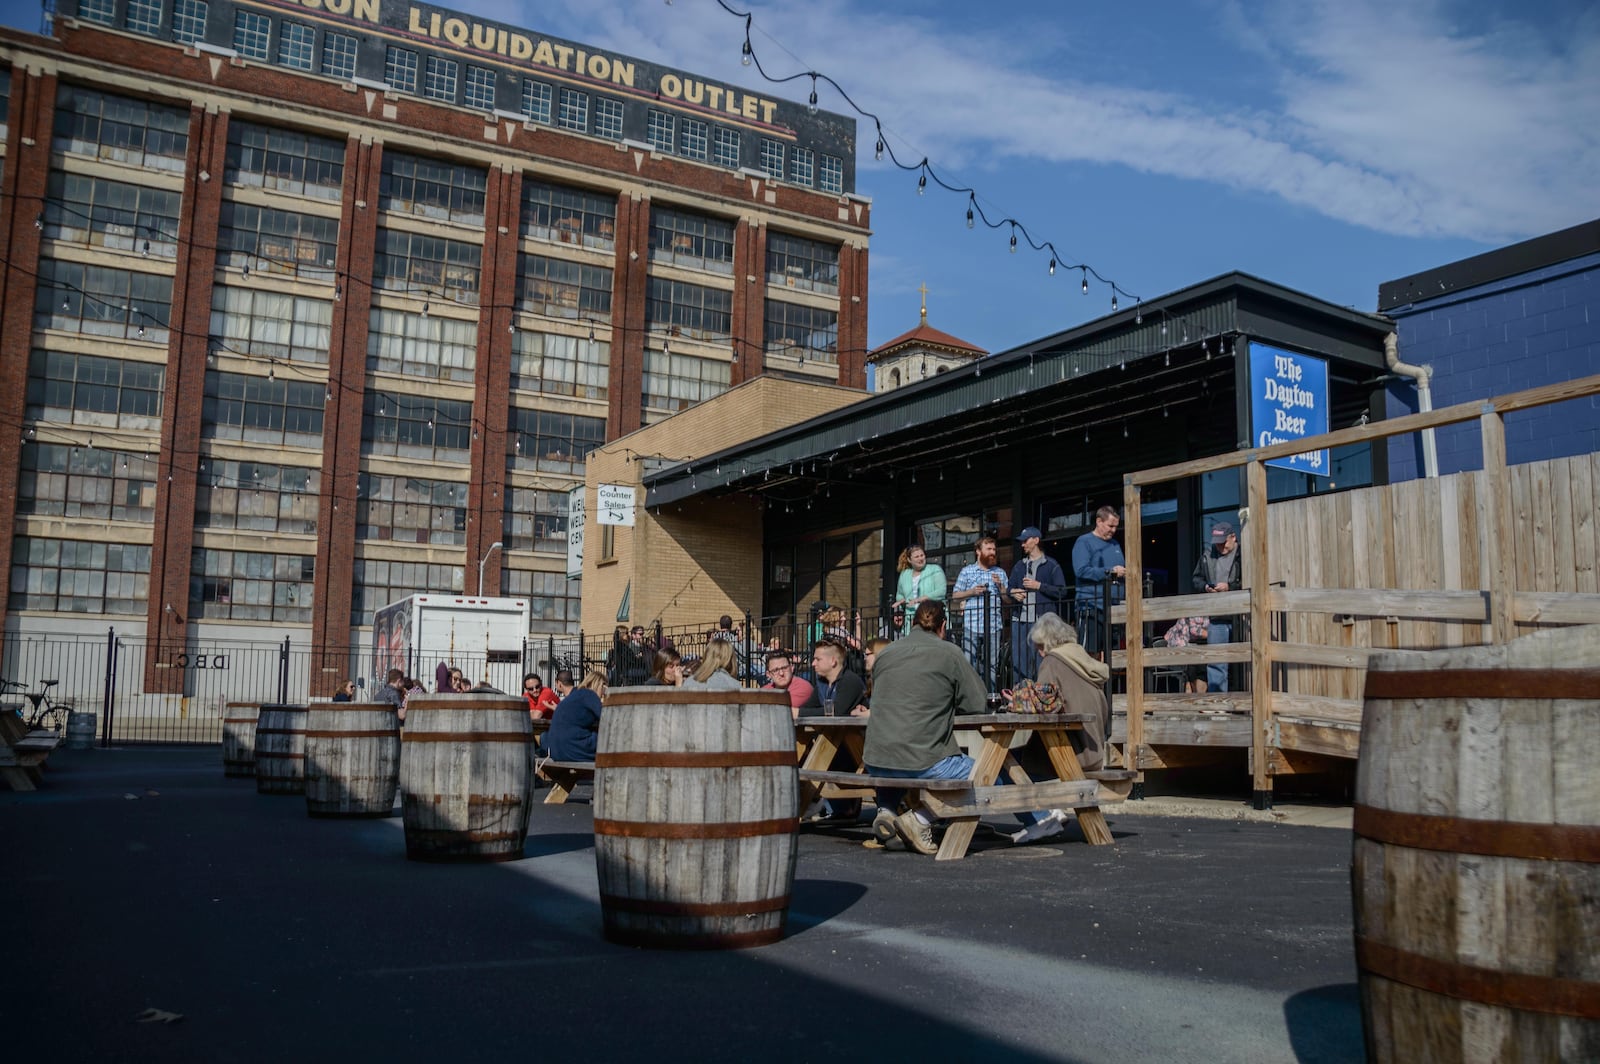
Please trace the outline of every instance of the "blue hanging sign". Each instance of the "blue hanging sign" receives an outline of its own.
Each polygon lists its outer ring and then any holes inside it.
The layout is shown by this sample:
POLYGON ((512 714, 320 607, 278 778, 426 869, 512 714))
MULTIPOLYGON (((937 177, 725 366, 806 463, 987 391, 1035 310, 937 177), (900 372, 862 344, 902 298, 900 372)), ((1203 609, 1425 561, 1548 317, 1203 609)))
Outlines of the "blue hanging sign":
MULTIPOLYGON (((1252 435, 1255 447, 1263 447, 1324 434, 1329 431, 1327 362, 1322 359, 1279 349, 1251 341, 1250 360, 1252 435)), ((1267 465, 1325 477, 1330 475, 1329 450, 1319 449, 1267 461, 1267 465)))

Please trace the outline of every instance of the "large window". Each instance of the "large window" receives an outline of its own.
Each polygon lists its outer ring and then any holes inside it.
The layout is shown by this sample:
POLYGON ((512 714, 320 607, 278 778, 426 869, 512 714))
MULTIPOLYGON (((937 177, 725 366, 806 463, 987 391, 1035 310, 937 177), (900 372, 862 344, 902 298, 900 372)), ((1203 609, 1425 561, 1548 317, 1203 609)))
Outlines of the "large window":
POLYGON ((844 192, 844 164, 842 158, 823 154, 821 162, 819 188, 824 192, 840 194, 844 192))
POLYGON ((145 612, 148 596, 151 547, 147 545, 123 544, 18 536, 14 542, 9 608, 16 610, 46 610, 90 614, 136 615, 145 612))
POLYGON ((686 158, 704 161, 708 156, 708 128, 706 122, 685 118, 681 124, 681 152, 686 158))
POLYGON ((666 329, 673 335, 683 335, 726 342, 730 336, 731 316, 731 291, 651 276, 649 283, 646 316, 647 328, 666 329))
POLYGON ((53 145, 55 150, 151 169, 180 172, 184 171, 189 120, 188 111, 84 88, 63 85, 58 94, 53 145))
POLYGON ((93 447, 29 442, 22 447, 17 509, 18 513, 153 523, 158 461, 152 455, 93 447))
POLYGON ((832 362, 837 360, 838 316, 836 311, 768 299, 765 303, 765 323, 764 340, 767 351, 785 351, 803 358, 812 358, 832 362))
POLYGON ((125 25, 128 30, 147 35, 158 35, 162 27, 162 0, 128 0, 125 19, 125 25))
POLYGON ((767 242, 766 265, 768 281, 803 290, 830 293, 838 292, 840 246, 787 234, 769 231, 767 242))
POLYGON ((529 78, 524 78, 521 85, 521 112, 533 121, 550 125, 552 118, 552 90, 550 84, 529 78))
POLYGON ((404 292, 439 294, 463 303, 475 305, 478 301, 482 251, 481 245, 380 227, 377 234, 373 279, 380 288, 404 292))
POLYGON ((416 593, 461 593, 463 589, 463 566, 376 560, 356 558, 353 564, 352 626, 370 625, 377 609, 416 593))
POLYGON ((741 148, 739 131, 718 126, 714 131, 714 160, 717 165, 732 169, 741 168, 741 148))
POLYGON ((418 67, 418 52, 389 45, 386 50, 385 65, 385 83, 394 90, 410 93, 415 93, 417 89, 418 67))
POLYGON ((235 14, 234 48, 242 57, 264 60, 268 58, 271 34, 271 21, 268 16, 245 10, 238 10, 235 14))
POLYGON ((159 428, 165 377, 163 365, 37 349, 31 352, 27 388, 27 418, 41 422, 122 429, 146 430, 159 428))
POLYGON ((658 207, 651 210, 651 260, 727 273, 732 273, 735 224, 723 219, 658 207))
POLYGON ((507 550, 531 550, 565 554, 569 495, 565 490, 552 491, 533 488, 514 488, 509 491, 509 505, 505 510, 502 539, 507 550))
POLYGON ((364 409, 363 453, 448 462, 468 463, 469 459, 473 428, 471 403, 416 395, 383 395, 368 391, 365 396, 364 409))
POLYGON ((320 470, 311 468, 205 457, 200 462, 195 501, 196 522, 199 527, 308 534, 316 533, 319 508, 320 470))
POLYGON ((623 137, 624 105, 621 101, 606 97, 600 97, 595 100, 594 111, 594 133, 599 136, 619 141, 623 137))
POLYGON ((278 57, 279 64, 289 68, 304 71, 314 70, 315 42, 315 30, 309 25, 285 20, 280 26, 280 35, 278 57))
POLYGON ((512 387, 521 390, 604 400, 608 395, 610 345, 607 341, 544 333, 534 330, 518 329, 512 341, 512 387))
POLYGON ((814 153, 809 149, 796 147, 791 151, 790 166, 790 178, 792 182, 800 186, 809 187, 813 184, 814 174, 814 153))
POLYGON ((374 307, 371 313, 368 341, 367 368, 372 371, 469 382, 474 378, 478 326, 476 320, 463 320, 436 314, 425 317, 414 312, 374 307))
POLYGON ((495 108, 497 74, 493 69, 477 67, 468 65, 465 85, 464 102, 468 107, 491 111, 495 108))
POLYGON ((35 326, 91 335, 165 343, 170 312, 172 277, 48 259, 39 262, 35 326))
POLYGON ((711 398, 727 390, 730 382, 731 364, 726 361, 646 349, 642 388, 642 407, 654 411, 676 412, 711 398))
POLYGON ((454 61, 431 55, 426 58, 423 86, 423 95, 429 98, 451 103, 455 102, 457 94, 458 64, 454 61))
POLYGON ((338 237, 338 219, 256 206, 229 201, 221 205, 218 235, 218 266, 244 268, 320 281, 332 281, 338 237))
POLYGON ((675 116, 669 112, 652 109, 647 114, 647 140, 656 151, 664 153, 672 153, 675 148, 675 135, 676 123, 675 116))
POLYGON ((204 0, 174 0, 173 17, 173 40, 182 43, 200 41, 205 38, 208 13, 208 3, 204 0))
POLYGON ((226 162, 226 181, 241 186, 261 187, 308 197, 336 201, 340 199, 343 181, 345 144, 337 140, 234 120, 229 123, 226 162))
POLYGON ((530 631, 537 633, 576 633, 579 629, 580 615, 581 581, 567 579, 564 573, 524 570, 502 567, 502 595, 528 599, 530 610, 530 631))
POLYGON ((181 197, 180 192, 149 188, 119 181, 54 171, 50 174, 44 209, 45 235, 53 239, 169 258, 175 257, 181 197))
POLYGON ((359 47, 357 39, 351 36, 325 31, 321 65, 321 74, 346 80, 353 79, 356 74, 359 47))
POLYGON ((557 124, 563 128, 583 132, 588 132, 588 94, 577 90, 562 87, 559 96, 559 107, 557 115, 557 124))
POLYGON ((514 408, 510 412, 510 446, 509 467, 514 469, 584 476, 586 455, 603 443, 605 436, 605 419, 557 412, 514 408))
POLYGON ((110 26, 115 25, 115 0, 80 0, 77 9, 77 15, 82 20, 110 26))
POLYGON ((613 278, 612 268, 524 253, 519 255, 517 310, 554 317, 581 318, 602 321, 610 321, 613 278))
POLYGON ((396 152, 384 152, 380 189, 380 202, 384 209, 476 226, 484 223, 487 180, 486 170, 396 152))
POLYGON ((762 139, 760 146, 760 158, 761 168, 768 178, 775 180, 782 180, 784 176, 785 147, 782 143, 768 139, 762 139))
POLYGON ((197 618, 310 623, 315 566, 315 556, 253 552, 198 549, 193 550, 190 583, 190 614, 197 618))
POLYGON ((218 285, 213 288, 210 332, 230 352, 268 358, 326 364, 331 341, 332 302, 328 301, 246 287, 218 285))
POLYGON ((314 448, 321 448, 326 390, 325 383, 294 381, 228 372, 209 371, 205 380, 202 435, 211 438, 314 448))
POLYGON ((526 236, 551 241, 583 244, 587 246, 609 250, 613 247, 617 204, 616 198, 565 186, 552 185, 527 179, 523 184, 522 225, 526 236))
POLYGON ((362 473, 359 478, 356 534, 358 539, 441 545, 461 545, 465 543, 467 507, 469 488, 468 484, 403 476, 390 476, 362 473))

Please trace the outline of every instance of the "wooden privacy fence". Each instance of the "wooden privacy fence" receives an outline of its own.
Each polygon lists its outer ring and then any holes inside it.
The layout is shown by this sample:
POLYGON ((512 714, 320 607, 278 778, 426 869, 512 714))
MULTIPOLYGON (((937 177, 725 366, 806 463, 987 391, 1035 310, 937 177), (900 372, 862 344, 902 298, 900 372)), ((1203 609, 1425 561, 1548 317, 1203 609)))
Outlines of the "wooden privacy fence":
POLYGON ((1420 649, 1503 642, 1541 626, 1600 623, 1600 529, 1594 510, 1600 495, 1600 453, 1507 467, 1504 415, 1558 402, 1600 395, 1598 375, 1263 448, 1249 449, 1130 474, 1124 478, 1124 538, 1128 570, 1126 604, 1113 610, 1112 621, 1127 624, 1127 650, 1113 655, 1112 666, 1126 671, 1124 764, 1135 769, 1167 763, 1151 749, 1155 745, 1248 746, 1257 807, 1270 805, 1271 776, 1313 766, 1303 755, 1355 758, 1358 746, 1363 677, 1368 653, 1376 649, 1420 649), (1149 598, 1142 595, 1142 487, 1239 466, 1246 468, 1247 510, 1241 511, 1244 590, 1149 598), (1266 462, 1305 451, 1344 446, 1473 420, 1481 426, 1483 470, 1268 504, 1266 462), (1143 645, 1146 625, 1192 615, 1243 616, 1247 642, 1155 649, 1143 645), (1188 695, 1150 692, 1146 669, 1217 662, 1244 663, 1247 691, 1188 695), (1152 712, 1191 721, 1147 728, 1152 712), (1203 717, 1201 710, 1234 712, 1203 717))

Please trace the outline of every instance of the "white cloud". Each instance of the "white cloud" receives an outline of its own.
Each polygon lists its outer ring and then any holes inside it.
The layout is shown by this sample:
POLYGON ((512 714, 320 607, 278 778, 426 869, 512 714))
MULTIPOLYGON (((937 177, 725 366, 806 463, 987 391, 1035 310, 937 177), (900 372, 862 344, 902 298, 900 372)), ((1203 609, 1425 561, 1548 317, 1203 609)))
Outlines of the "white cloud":
MULTIPOLYGON (((1240 0, 1217 11, 1216 37, 1194 47, 1217 63, 1270 64, 1272 92, 1247 106, 1185 91, 1180 70, 1166 92, 1068 77, 1060 52, 1074 26, 1070 9, 1038 32, 1018 35, 1013 25, 974 29, 974 17, 953 24, 856 0, 813 0, 756 11, 755 47, 771 73, 787 74, 813 67, 834 76, 862 107, 880 113, 903 160, 926 156, 951 177, 982 187, 982 171, 993 166, 1094 162, 1269 195, 1335 219, 1390 234, 1505 242, 1600 216, 1600 135, 1591 116, 1600 112, 1600 18, 1581 8, 1560 26, 1523 23, 1523 6, 1477 14, 1454 7, 1338 0, 1286 8, 1259 0, 1240 0), (799 53, 793 59, 766 34, 799 53)), ((561 14, 498 0, 495 13, 521 25, 570 27, 566 35, 749 85, 761 82, 737 61, 743 26, 712 3, 598 5, 587 0, 561 0, 561 14)), ((870 170, 873 128, 861 121, 861 167, 870 170)), ((1159 12, 1138 16, 1141 35, 1161 34, 1159 12)), ((1072 41, 1077 52, 1113 49, 1078 33, 1072 41)), ((779 93, 802 100, 809 85, 802 79, 779 93)))

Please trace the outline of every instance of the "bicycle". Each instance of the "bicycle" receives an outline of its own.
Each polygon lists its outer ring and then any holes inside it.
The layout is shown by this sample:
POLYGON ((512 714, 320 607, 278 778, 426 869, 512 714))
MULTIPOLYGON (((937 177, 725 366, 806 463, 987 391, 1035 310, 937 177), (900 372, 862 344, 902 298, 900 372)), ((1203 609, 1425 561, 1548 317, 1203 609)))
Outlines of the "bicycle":
POLYGON ((22 706, 12 707, 30 731, 41 729, 48 730, 62 737, 74 707, 68 703, 54 701, 49 694, 50 689, 58 684, 57 680, 40 680, 41 690, 37 692, 28 692, 26 684, 15 681, 0 679, 0 692, 13 691, 21 693, 32 705, 32 712, 25 712, 22 706))

